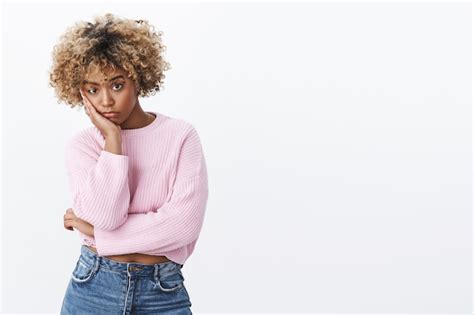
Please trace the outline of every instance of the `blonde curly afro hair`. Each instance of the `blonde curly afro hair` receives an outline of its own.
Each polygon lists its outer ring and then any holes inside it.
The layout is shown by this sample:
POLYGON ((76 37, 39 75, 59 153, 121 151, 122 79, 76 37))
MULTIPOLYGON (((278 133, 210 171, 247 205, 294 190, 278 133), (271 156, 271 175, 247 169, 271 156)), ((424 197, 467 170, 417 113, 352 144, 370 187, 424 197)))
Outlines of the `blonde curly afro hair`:
POLYGON ((163 53, 166 49, 161 40, 162 31, 156 32, 153 26, 146 20, 136 20, 119 18, 107 12, 104 16, 94 16, 94 23, 81 21, 68 28, 66 32, 60 37, 59 43, 55 46, 52 54, 53 62, 49 75, 50 86, 54 88, 59 103, 64 102, 73 106, 82 105, 82 100, 79 90, 82 85, 82 81, 92 68, 99 69, 103 72, 110 67, 122 70, 134 81, 137 91, 137 96, 144 96, 154 95, 161 90, 165 76, 164 71, 171 69, 170 64, 163 59, 163 53))

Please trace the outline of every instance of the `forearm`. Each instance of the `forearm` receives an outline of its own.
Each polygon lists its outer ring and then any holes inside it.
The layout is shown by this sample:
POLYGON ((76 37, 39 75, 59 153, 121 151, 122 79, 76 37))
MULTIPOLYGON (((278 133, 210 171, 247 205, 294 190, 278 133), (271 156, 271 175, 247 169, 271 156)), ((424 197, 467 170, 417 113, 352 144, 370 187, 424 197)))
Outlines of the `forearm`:
POLYGON ((116 229, 110 230, 103 230, 98 227, 94 227, 94 236, 98 250, 101 255, 118 255, 132 252, 143 253, 148 251, 161 252, 170 251, 188 245, 197 239, 203 223, 208 194, 207 174, 203 174, 176 184, 175 185, 172 199, 156 210, 145 213, 135 213, 129 214, 126 221, 116 229))
POLYGON ((66 163, 68 172, 70 187, 73 199, 73 207, 77 217, 105 230, 114 229, 122 224, 127 218, 130 199, 130 193, 128 183, 128 175, 129 161, 128 156, 122 154, 122 143, 120 133, 114 133, 105 138, 105 146, 101 151, 90 148, 81 138, 76 138, 66 147, 66 163))

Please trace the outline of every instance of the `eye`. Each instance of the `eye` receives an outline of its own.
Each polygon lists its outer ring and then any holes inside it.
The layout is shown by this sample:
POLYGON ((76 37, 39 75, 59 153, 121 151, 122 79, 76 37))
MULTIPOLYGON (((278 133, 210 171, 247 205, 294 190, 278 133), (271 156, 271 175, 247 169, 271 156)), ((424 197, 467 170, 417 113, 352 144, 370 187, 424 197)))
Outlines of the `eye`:
POLYGON ((120 86, 120 88, 118 89, 116 89, 116 91, 119 90, 121 90, 124 84, 120 83, 117 83, 112 86, 120 86))
POLYGON ((91 90, 97 90, 95 88, 91 88, 87 90, 89 94, 95 94, 95 92, 91 93, 91 90))

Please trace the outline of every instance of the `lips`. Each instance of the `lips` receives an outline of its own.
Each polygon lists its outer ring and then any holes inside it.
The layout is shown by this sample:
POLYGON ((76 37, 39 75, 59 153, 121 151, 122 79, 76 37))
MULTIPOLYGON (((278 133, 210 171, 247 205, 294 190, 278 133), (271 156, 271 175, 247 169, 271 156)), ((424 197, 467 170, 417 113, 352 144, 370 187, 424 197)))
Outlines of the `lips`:
POLYGON ((120 114, 117 112, 109 112, 107 113, 102 113, 103 116, 108 117, 116 117, 120 114))

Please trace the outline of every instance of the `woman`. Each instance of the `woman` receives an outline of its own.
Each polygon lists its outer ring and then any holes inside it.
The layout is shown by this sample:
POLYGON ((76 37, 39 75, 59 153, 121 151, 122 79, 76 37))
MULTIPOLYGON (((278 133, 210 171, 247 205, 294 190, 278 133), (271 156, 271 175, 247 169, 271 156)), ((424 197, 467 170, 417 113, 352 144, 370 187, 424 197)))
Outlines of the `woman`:
POLYGON ((74 268, 62 303, 61 314, 130 314, 192 314, 190 297, 184 285, 182 267, 194 249, 202 227, 208 196, 207 170, 199 135, 191 123, 153 111, 145 112, 141 107, 137 96, 147 96, 159 91, 169 65, 161 56, 165 49, 160 36, 147 21, 123 19, 108 13, 101 17, 95 17, 94 23, 80 22, 68 29, 54 49, 50 83, 55 89, 58 99, 72 105, 82 106, 93 125, 74 135, 66 147, 65 160, 74 207, 67 209, 63 226, 71 231, 76 230, 81 240, 81 252, 74 268))

